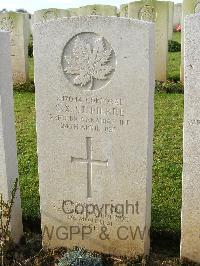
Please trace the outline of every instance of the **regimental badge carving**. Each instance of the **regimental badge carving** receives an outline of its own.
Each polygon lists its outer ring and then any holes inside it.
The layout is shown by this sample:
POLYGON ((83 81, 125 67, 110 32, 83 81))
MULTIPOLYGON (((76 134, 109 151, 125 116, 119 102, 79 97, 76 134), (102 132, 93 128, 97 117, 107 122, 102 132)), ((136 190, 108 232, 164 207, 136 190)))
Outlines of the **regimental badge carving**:
POLYGON ((91 15, 97 15, 97 11, 96 8, 94 8, 91 13, 91 15))
POLYGON ((0 22, 0 28, 1 30, 12 31, 14 28, 14 23, 11 17, 5 17, 1 19, 0 22))
POLYGON ((200 13, 200 1, 197 1, 196 5, 195 6, 194 13, 200 13))
POLYGON ((139 19, 142 20, 150 22, 155 22, 157 17, 157 14, 154 7, 150 5, 144 5, 140 10, 138 16, 139 19))
POLYGON ((108 84, 112 77, 115 71, 116 65, 116 57, 114 52, 111 46, 105 38, 100 36, 95 33, 88 32, 90 33, 81 33, 72 38, 66 45, 63 52, 62 59, 62 64, 63 70, 65 75, 72 85, 78 88, 85 90, 94 90, 99 89, 103 87, 108 84))
POLYGON ((55 19, 59 17, 58 16, 56 12, 52 10, 48 10, 46 11, 45 11, 43 15, 43 19, 46 21, 47 20, 55 19))

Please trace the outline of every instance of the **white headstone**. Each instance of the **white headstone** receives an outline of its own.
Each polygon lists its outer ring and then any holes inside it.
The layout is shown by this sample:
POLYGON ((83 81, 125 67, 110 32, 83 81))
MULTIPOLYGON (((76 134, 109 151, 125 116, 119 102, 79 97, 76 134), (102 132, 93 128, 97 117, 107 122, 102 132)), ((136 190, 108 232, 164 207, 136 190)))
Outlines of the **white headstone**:
POLYGON ((39 10, 34 12, 34 23, 43 22, 50 20, 58 19, 59 18, 64 17, 68 17, 70 16, 70 12, 68 10, 62 9, 51 8, 49 9, 45 9, 39 10))
POLYGON ((79 15, 84 16, 91 15, 108 16, 117 16, 117 7, 108 5, 88 5, 79 8, 79 15))
MULTIPOLYGON (((16 179, 18 176, 17 156, 16 143, 15 127, 14 116, 13 99, 12 82, 12 77, 10 57, 9 32, 0 31, 0 192, 3 196, 3 200, 7 202, 10 199, 12 188, 16 179)), ((15 242, 19 241, 22 234, 22 217, 20 196, 18 190, 12 210, 10 227, 12 240, 15 242)))
POLYGON ((169 2, 169 21, 168 28, 169 26, 168 31, 168 40, 172 40, 173 34, 173 24, 174 8, 174 4, 173 2, 169 2))
POLYGON ((120 6, 120 17, 128 17, 128 4, 123 4, 121 5, 120 6))
POLYGON ((13 79, 14 83, 23 83, 27 81, 28 79, 29 74, 28 69, 28 45, 29 27, 27 26, 29 22, 28 19, 28 14, 18 13, 14 12, 11 12, 7 13, 0 13, 0 30, 5 30, 11 32, 10 36, 11 36, 10 40, 11 50, 11 58, 12 65, 13 79))
MULTIPOLYGON (((28 47, 32 33, 32 29, 30 24, 30 20, 31 16, 28 12, 27 14, 24 14, 25 18, 25 28, 24 32, 25 36, 25 41, 26 47, 28 47)), ((27 51, 27 59, 26 63, 28 63, 28 48, 27 51)))
POLYGON ((182 223, 181 246, 181 257, 193 261, 200 263, 200 230, 199 232, 200 224, 200 180, 199 176, 200 168, 200 103, 200 56, 200 31, 196 30, 200 28, 200 15, 196 15, 188 16, 185 21, 185 78, 184 95, 185 99, 184 116, 184 148, 183 153, 184 157, 183 162, 183 174, 182 205, 182 223))
POLYGON ((182 5, 180 2, 179 4, 175 4, 174 7, 174 13, 173 24, 173 28, 175 29, 177 25, 181 25, 182 23, 182 5))
POLYGON ((139 19, 150 22, 154 22, 156 27, 156 32, 155 39, 156 37, 155 58, 155 62, 156 66, 155 69, 156 75, 155 73, 156 80, 161 81, 166 81, 167 79, 168 52, 168 42, 169 8, 169 2, 159 1, 134 1, 136 2, 129 3, 128 10, 129 17, 132 18, 139 19))
POLYGON ((80 9, 78 8, 70 8, 68 9, 70 16, 79 16, 79 13, 80 9))
POLYGON ((181 46, 181 69, 180 78, 183 83, 184 81, 184 23, 185 17, 191 14, 198 13, 200 10, 199 8, 200 4, 200 0, 183 0, 182 9, 182 23, 181 46))
POLYGON ((33 14, 29 14, 29 19, 30 29, 30 33, 33 34, 33 22, 34 24, 33 19, 34 21, 34 15, 33 14))
POLYGON ((67 246, 67 247, 80 246, 91 250, 118 255, 134 256, 138 254, 148 254, 150 245, 149 236, 151 209, 151 180, 152 158, 153 114, 154 74, 154 24, 122 18, 95 16, 62 18, 61 19, 35 25, 34 34, 35 74, 38 146, 42 226, 43 230, 43 242, 46 247, 67 246), (110 239, 104 240, 104 228, 110 239), (89 212, 81 212, 82 207, 89 212), (98 208, 102 208, 102 213, 98 213, 98 208), (52 231, 52 238, 47 235, 52 231), (67 213, 70 209, 71 214, 67 213))

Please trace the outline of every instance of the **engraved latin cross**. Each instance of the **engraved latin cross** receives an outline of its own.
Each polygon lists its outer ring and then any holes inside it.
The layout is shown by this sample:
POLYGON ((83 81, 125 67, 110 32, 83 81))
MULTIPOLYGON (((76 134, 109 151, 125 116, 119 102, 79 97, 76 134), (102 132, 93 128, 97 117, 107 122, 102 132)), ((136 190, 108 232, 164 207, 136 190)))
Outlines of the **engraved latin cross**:
POLYGON ((92 148, 92 138, 90 137, 86 137, 86 145, 87 157, 86 159, 80 158, 71 157, 71 162, 74 163, 72 162, 78 163, 82 163, 87 164, 87 198, 91 198, 92 196, 92 177, 93 179, 92 173, 93 165, 102 166, 108 167, 108 160, 104 161, 98 160, 94 160, 92 154, 93 149, 92 148))

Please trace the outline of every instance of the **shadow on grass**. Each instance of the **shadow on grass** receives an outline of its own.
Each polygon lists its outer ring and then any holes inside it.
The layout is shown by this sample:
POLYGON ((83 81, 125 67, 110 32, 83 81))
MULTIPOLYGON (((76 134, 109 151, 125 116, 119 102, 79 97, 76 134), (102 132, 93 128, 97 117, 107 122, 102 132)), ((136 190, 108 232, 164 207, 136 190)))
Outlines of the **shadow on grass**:
POLYGON ((19 92, 35 92, 35 88, 34 81, 32 80, 29 81, 25 83, 19 84, 15 84, 13 87, 14 91, 19 92))
POLYGON ((151 234, 151 244, 152 252, 161 255, 159 256, 170 257, 179 257, 180 251, 180 242, 181 234, 180 230, 179 232, 155 231, 152 231, 151 234))

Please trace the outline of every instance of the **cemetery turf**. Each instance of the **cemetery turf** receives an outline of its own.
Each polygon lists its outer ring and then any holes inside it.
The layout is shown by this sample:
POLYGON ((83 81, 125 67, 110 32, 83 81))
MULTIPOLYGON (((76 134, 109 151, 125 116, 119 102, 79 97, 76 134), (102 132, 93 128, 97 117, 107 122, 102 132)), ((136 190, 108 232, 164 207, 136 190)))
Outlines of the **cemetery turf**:
MULTIPOLYGON (((154 155, 153 178, 153 189, 152 222, 153 230, 160 231, 175 232, 179 232, 180 228, 181 191, 182 157, 182 132, 183 110, 183 94, 178 94, 155 93, 155 119, 154 142, 154 155)), ((16 118, 17 138, 19 168, 23 213, 24 218, 34 220, 39 218, 39 202, 37 161, 36 146, 35 111, 35 94, 32 92, 14 92, 16 118)))
MULTIPOLYGON (((170 80, 179 81, 180 79, 180 74, 181 56, 181 52, 169 52, 168 57, 168 79, 170 80)), ((181 33, 179 32, 173 34, 173 41, 175 41, 181 43, 181 33)))

